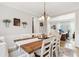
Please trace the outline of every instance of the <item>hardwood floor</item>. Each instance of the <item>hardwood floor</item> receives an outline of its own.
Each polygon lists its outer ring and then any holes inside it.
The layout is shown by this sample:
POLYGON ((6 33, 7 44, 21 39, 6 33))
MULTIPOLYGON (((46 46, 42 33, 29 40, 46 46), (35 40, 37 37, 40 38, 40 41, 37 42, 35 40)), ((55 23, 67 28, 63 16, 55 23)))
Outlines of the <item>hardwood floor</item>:
POLYGON ((76 47, 75 50, 75 54, 78 58, 79 56, 79 48, 76 47))
POLYGON ((60 57, 79 57, 79 48, 77 48, 75 47, 75 43, 72 39, 71 41, 67 40, 68 41, 61 41, 60 46, 61 48, 61 52, 60 57))

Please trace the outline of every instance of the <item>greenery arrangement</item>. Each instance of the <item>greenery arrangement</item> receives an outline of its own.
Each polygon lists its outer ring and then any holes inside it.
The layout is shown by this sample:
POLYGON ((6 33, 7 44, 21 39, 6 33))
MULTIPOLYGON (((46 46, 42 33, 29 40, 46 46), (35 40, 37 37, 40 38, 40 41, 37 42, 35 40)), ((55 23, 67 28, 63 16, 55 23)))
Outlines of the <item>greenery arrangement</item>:
POLYGON ((12 21, 8 19, 6 19, 2 21, 4 22, 6 27, 9 27, 9 23, 12 21))
POLYGON ((26 27, 27 23, 28 22, 22 22, 24 29, 26 27))
POLYGON ((6 19, 2 21, 5 23, 10 23, 11 21, 12 20, 6 19))
POLYGON ((23 22, 21 23, 27 25, 27 22, 23 22))

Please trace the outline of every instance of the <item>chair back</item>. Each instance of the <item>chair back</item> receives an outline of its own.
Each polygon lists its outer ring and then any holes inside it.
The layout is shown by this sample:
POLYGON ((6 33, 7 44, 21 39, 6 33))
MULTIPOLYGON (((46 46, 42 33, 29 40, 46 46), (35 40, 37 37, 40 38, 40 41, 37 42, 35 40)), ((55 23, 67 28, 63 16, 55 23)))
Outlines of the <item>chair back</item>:
POLYGON ((50 57, 51 44, 51 39, 49 37, 48 39, 44 39, 42 43, 41 53, 41 57, 50 57))
POLYGON ((53 57, 57 57, 58 53, 57 55, 57 41, 56 37, 51 37, 52 42, 51 45, 52 50, 51 51, 51 56, 53 57))

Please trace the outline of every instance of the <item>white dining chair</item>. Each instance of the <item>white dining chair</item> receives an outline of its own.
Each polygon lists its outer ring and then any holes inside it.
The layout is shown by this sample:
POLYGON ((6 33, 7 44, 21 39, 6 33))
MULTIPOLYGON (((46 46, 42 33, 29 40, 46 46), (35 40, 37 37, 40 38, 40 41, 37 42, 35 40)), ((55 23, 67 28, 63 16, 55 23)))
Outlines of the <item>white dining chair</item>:
POLYGON ((41 57, 50 57, 50 54, 51 50, 50 52, 51 48, 51 39, 45 39, 42 41, 42 45, 40 50, 37 50, 41 52, 40 53, 36 52, 35 53, 36 56, 41 57))
POLYGON ((51 45, 51 50, 52 48, 51 53, 52 58, 53 57, 57 57, 58 56, 58 52, 57 47, 58 49, 57 42, 58 44, 56 37, 51 37, 52 42, 51 45))
POLYGON ((60 40, 61 36, 59 34, 59 37, 57 39, 57 52, 58 50, 57 54, 59 55, 56 56, 60 56, 60 40))

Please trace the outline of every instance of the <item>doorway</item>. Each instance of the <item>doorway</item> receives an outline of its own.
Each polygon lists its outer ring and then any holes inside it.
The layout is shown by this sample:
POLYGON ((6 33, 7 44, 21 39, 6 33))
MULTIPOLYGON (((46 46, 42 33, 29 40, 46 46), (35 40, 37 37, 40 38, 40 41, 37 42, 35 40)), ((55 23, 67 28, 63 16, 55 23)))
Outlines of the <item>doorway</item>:
POLYGON ((75 49, 74 51, 75 47, 75 21, 76 23, 75 19, 76 21, 75 14, 76 13, 72 13, 64 15, 63 15, 56 17, 50 19, 52 20, 48 22, 50 23, 48 23, 50 27, 48 27, 50 33, 51 27, 51 26, 56 25, 57 29, 57 32, 62 35, 61 36, 61 38, 63 34, 64 37, 62 41, 60 37, 60 48, 61 46, 60 54, 61 52, 60 56, 64 57, 65 56, 70 57, 74 57, 75 53, 75 49))

